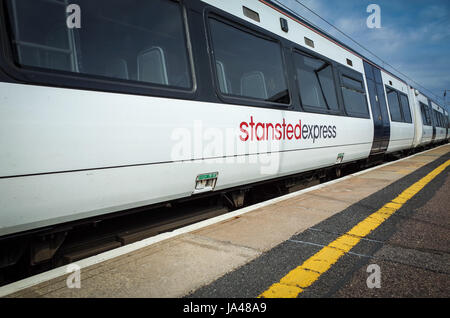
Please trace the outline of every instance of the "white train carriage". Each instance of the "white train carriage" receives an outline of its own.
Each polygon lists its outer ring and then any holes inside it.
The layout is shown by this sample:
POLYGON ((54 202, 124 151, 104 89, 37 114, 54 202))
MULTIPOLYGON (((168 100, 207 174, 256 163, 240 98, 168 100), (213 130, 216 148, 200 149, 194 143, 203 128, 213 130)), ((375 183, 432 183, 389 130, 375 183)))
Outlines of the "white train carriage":
POLYGON ((183 198, 193 198, 202 193, 227 191, 259 182, 378 157, 413 147, 430 143, 429 129, 434 129, 419 116, 422 105, 429 105, 422 95, 414 96, 405 83, 337 41, 272 3, 262 0, 196 1, 78 0, 81 11, 81 28, 66 22, 73 16, 66 16, 67 0, 4 0, 0 12, 2 49, 0 60, 0 240, 29 231, 183 198), (414 123, 419 123, 420 139, 414 129, 414 123))

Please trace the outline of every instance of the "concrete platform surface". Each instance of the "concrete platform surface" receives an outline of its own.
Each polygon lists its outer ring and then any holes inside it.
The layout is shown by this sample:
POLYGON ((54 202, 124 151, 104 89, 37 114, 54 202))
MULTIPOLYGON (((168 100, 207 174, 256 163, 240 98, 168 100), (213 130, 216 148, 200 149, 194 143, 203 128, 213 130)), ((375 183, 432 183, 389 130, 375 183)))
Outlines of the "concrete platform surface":
MULTIPOLYGON (((450 144, 363 173, 359 173, 325 187, 306 192, 247 213, 146 247, 118 257, 81 269, 81 288, 68 288, 66 282, 69 274, 64 275, 11 294, 6 297, 233 297, 256 297, 307 258, 352 227, 441 163, 450 158, 450 144)), ((443 296, 449 297, 449 225, 449 191, 450 181, 447 169, 402 208, 395 217, 390 219, 357 245, 306 291, 300 297, 311 297, 443 296), (382 289, 368 289, 366 283, 367 275, 366 266, 376 262, 382 269, 382 289), (415 277, 425 277, 430 279, 410 283, 415 277)))

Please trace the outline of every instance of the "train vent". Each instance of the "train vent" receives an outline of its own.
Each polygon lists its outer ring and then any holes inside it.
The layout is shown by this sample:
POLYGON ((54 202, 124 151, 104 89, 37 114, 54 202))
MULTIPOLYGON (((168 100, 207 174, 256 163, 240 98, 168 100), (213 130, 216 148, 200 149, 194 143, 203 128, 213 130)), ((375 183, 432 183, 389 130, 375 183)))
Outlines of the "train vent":
POLYGON ((286 19, 282 18, 280 18, 280 23, 282 31, 287 32, 289 31, 288 23, 286 19))
POLYGON ((244 6, 243 7, 243 12, 245 16, 249 18, 258 22, 260 22, 260 17, 258 13, 244 6))
POLYGON ((315 47, 314 42, 314 41, 306 37, 304 37, 305 44, 313 48, 315 47))

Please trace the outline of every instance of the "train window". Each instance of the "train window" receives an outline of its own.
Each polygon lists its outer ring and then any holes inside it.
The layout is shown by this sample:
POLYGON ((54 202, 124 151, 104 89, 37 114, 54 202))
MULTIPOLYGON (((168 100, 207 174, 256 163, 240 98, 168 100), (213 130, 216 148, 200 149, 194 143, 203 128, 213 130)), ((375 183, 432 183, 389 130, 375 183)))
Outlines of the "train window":
POLYGON ((214 51, 217 81, 220 92, 224 95, 247 98, 276 103, 285 104, 290 104, 290 99, 283 64, 281 45, 276 42, 253 33, 247 32, 215 18, 210 18, 210 27, 214 51))
POLYGON ((437 126, 439 127, 443 127, 442 119, 441 114, 441 113, 435 110, 436 117, 437 121, 437 126))
POLYGON ((397 91, 393 90, 388 87, 386 87, 387 96, 389 108, 391 116, 391 120, 397 122, 403 122, 402 113, 400 107, 398 95, 397 91))
POLYGON ((346 111, 349 116, 367 118, 369 118, 369 114, 368 109, 366 96, 363 81, 359 80, 343 75, 341 76, 342 90, 343 98, 346 111))
POLYGON ((437 111, 433 109, 432 110, 432 114, 435 126, 438 127, 439 125, 439 123, 437 117, 437 111))
POLYGON ((12 26, 16 63, 23 67, 28 67, 98 76, 122 80, 148 83, 185 89, 192 88, 191 75, 184 26, 184 20, 180 4, 176 1, 164 0, 141 1, 137 0, 78 0, 77 3, 81 9, 81 23, 80 28, 68 26, 66 9, 67 1, 29 0, 7 0, 12 26))
POLYGON ((423 122, 423 124, 427 126, 431 126, 431 120, 428 108, 428 106, 427 106, 421 102, 420 102, 422 118, 423 122))
POLYGON ((407 95, 401 94, 400 95, 400 102, 402 109, 404 117, 404 121, 407 123, 412 123, 412 119, 410 109, 410 107, 407 95))
POLYGON ((432 112, 432 108, 430 106, 426 106, 426 110, 429 124, 431 126, 433 126, 432 112))
POLYGON ((335 83, 331 64, 319 59, 308 56, 298 53, 294 53, 294 59, 296 67, 300 95, 303 106, 307 108, 315 108, 325 110, 339 111, 339 105, 337 99, 335 83))

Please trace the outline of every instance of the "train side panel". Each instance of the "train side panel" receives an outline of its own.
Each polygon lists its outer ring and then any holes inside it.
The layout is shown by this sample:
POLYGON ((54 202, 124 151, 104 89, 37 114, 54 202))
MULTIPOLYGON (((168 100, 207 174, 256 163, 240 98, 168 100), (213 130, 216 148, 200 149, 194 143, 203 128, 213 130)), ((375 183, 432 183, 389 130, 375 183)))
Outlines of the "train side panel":
POLYGON ((297 112, 282 112, 278 110, 189 101, 14 84, 0 83, 0 89, 3 101, 0 107, 0 143, 3 147, 0 157, 0 235, 87 217, 189 196, 194 193, 197 175, 218 171, 217 190, 335 165, 340 155, 345 162, 366 158, 370 152, 373 135, 371 120, 297 112), (273 140, 271 135, 262 140, 263 129, 250 132, 250 123, 292 126, 295 131, 281 140, 273 140), (241 129, 243 123, 248 123, 246 135, 241 129))

